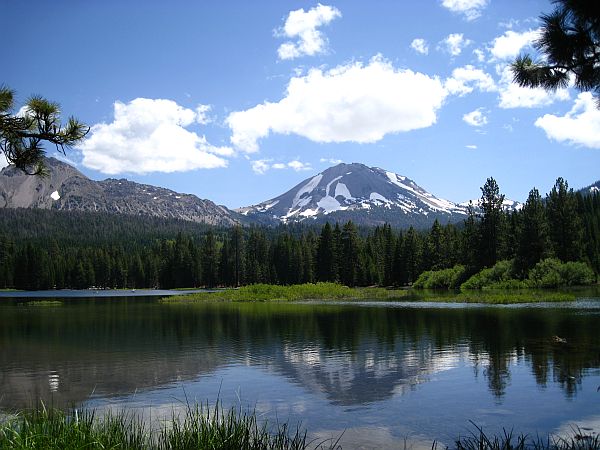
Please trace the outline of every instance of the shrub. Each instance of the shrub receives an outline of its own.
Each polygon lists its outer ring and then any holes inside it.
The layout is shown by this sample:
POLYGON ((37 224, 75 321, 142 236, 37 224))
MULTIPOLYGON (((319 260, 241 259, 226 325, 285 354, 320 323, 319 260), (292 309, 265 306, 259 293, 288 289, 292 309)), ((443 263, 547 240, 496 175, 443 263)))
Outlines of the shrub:
POLYGON ((414 288, 421 289, 448 289, 457 288, 464 280, 466 269, 464 265, 457 265, 451 268, 435 271, 427 271, 422 273, 418 278, 413 285, 414 288))
POLYGON ((500 286, 503 283, 512 280, 514 270, 513 267, 514 265, 512 260, 504 260, 496 263, 493 267, 481 270, 481 271, 471 277, 461 285, 461 289, 480 289, 500 286))
POLYGON ((549 258, 541 261, 532 268, 529 273, 529 281, 532 286, 546 288, 565 286, 582 285, 588 285, 594 283, 595 277, 593 270, 586 264, 582 262, 570 262, 564 263, 555 258, 549 258))

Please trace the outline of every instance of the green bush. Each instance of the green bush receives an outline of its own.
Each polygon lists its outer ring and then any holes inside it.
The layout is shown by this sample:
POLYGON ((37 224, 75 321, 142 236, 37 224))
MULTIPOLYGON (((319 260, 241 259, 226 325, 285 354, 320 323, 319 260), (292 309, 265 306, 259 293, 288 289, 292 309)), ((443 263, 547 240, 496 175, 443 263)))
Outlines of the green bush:
POLYGON ((493 267, 481 270, 480 272, 472 276, 460 286, 463 289, 481 289, 501 286, 504 283, 509 282, 512 278, 514 271, 513 267, 514 265, 512 260, 504 260, 496 263, 493 267))
POLYGON ((543 259, 530 270, 528 279, 531 285, 535 287, 548 288, 579 285, 588 285, 595 282, 595 276, 593 270, 586 264, 582 262, 570 262, 564 263, 557 259, 553 258, 543 259))
POLYGON ((457 265, 451 268, 435 271, 427 271, 422 273, 418 278, 413 285, 414 288, 421 289, 452 289, 458 287, 464 279, 466 272, 465 266, 461 265, 457 265))

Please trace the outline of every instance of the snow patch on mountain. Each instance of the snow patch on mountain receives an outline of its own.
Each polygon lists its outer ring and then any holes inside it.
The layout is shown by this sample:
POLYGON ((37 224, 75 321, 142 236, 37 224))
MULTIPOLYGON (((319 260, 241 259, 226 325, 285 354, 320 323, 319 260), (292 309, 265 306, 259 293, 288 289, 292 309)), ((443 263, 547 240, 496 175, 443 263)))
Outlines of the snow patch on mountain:
POLYGON ((343 183, 340 182, 336 185, 334 197, 342 196, 343 197, 347 200, 354 200, 347 186, 343 183))

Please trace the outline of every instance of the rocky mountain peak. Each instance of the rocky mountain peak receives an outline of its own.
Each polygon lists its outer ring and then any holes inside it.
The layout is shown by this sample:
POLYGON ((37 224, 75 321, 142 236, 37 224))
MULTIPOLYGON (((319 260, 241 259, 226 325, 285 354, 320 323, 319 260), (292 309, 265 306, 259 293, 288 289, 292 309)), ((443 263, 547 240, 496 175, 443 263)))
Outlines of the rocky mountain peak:
POLYGON ((29 176, 13 166, 9 166, 0 171, 0 208, 34 208, 85 211, 97 211, 122 214, 142 215, 180 219, 216 225, 230 226, 240 222, 240 216, 224 207, 189 194, 183 194, 163 188, 134 182, 126 179, 115 179, 111 178, 101 181, 91 180, 72 166, 55 158, 47 158, 48 177, 29 176))

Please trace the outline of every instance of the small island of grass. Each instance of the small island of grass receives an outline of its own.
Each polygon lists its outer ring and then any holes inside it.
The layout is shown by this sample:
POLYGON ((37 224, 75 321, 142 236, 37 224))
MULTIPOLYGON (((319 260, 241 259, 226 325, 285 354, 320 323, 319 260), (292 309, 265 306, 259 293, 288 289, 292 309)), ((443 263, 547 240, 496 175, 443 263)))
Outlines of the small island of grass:
POLYGON ((291 301, 314 300, 390 300, 397 299, 407 296, 407 290, 393 290, 375 287, 367 287, 353 288, 335 283, 321 282, 314 284, 310 283, 291 285, 255 284, 241 287, 237 289, 227 289, 211 292, 204 292, 160 299, 164 302, 175 302, 228 301, 291 301))

